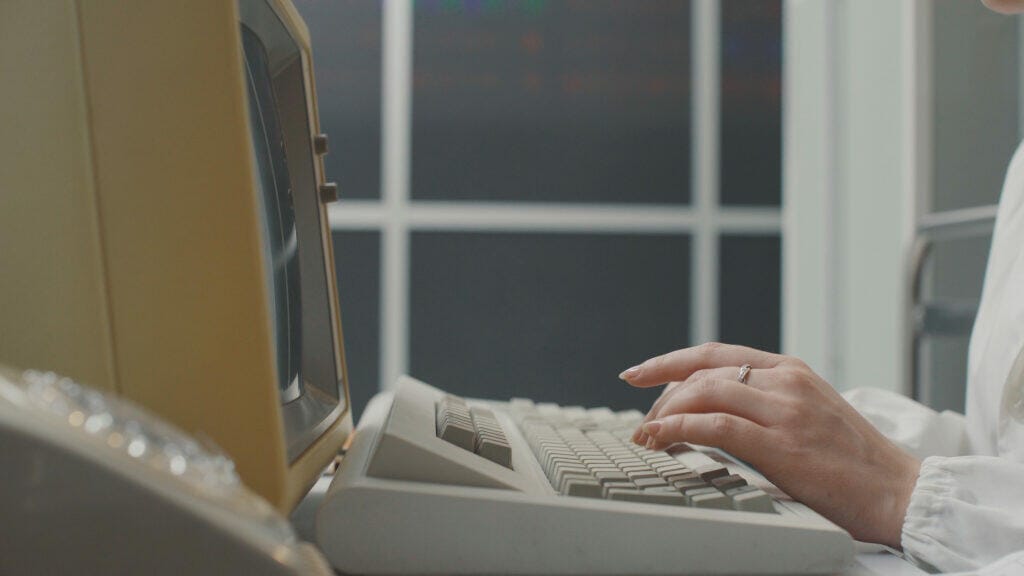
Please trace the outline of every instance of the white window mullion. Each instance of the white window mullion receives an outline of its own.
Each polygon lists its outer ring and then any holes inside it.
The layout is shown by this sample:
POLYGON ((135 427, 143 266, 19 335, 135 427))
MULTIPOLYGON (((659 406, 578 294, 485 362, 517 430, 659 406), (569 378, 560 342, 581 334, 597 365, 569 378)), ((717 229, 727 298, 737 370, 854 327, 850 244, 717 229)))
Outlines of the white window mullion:
POLYGON ((409 231, 403 215, 410 195, 411 116, 413 7, 412 0, 396 0, 383 3, 384 17, 382 40, 383 61, 382 72, 382 155, 381 170, 383 217, 378 223, 382 228, 382 250, 381 283, 382 287, 380 377, 384 387, 393 385, 398 376, 406 372, 408 367, 408 351, 409 231))
POLYGON ((329 206, 331 227, 336 230, 381 230, 397 219, 407 230, 500 232, 663 234, 696 234, 699 229, 704 228, 728 234, 778 234, 782 227, 781 209, 774 207, 722 207, 708 215, 691 206, 643 204, 594 204, 525 202, 457 201, 411 201, 397 211, 375 200, 344 200, 329 206))
POLYGON ((719 79, 720 7, 719 0, 696 0, 693 5, 692 39, 693 63, 692 145, 693 198, 696 214, 696 226, 693 241, 694 262, 691 268, 691 342, 697 343, 715 340, 718 336, 718 286, 719 266, 718 219, 719 185, 719 79))

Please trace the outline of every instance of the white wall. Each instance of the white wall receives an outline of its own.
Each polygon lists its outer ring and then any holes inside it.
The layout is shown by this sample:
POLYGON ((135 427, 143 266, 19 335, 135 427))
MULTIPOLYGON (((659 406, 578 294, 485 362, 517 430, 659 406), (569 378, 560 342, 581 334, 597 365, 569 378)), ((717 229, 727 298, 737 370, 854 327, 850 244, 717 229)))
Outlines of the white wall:
POLYGON ((920 136, 915 119, 916 66, 913 62, 913 1, 871 0, 788 0, 785 7, 784 154, 783 350, 802 358, 840 390, 863 385, 902 390, 904 378, 903 298, 905 254, 911 228, 910 199, 919 183, 915 173, 917 144, 920 136))

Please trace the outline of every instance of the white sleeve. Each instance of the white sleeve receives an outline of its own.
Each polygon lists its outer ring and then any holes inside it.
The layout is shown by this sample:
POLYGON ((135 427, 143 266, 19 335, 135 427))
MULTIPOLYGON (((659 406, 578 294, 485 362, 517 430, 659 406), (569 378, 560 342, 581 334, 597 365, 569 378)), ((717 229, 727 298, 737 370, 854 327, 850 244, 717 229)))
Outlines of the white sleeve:
POLYGON ((938 412, 897 393, 875 388, 858 388, 843 393, 844 398, 889 439, 918 458, 925 458, 929 456, 955 456, 965 454, 967 447, 964 416, 951 411, 938 412))
POLYGON ((945 576, 1019 576, 1024 573, 1024 550, 1007 555, 994 563, 985 566, 979 570, 973 570, 965 572, 951 573, 945 576))
POLYGON ((924 461, 909 504, 902 531, 902 545, 905 555, 916 563, 946 571, 976 570, 1013 552, 1024 550, 1024 465, 1004 458, 985 456, 963 456, 959 457, 929 457, 924 461))

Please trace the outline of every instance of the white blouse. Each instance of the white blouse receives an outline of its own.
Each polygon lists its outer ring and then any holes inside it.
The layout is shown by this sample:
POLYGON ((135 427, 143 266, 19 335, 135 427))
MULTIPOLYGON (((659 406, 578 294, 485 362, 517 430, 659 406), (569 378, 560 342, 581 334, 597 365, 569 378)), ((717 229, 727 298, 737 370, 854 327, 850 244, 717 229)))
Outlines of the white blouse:
POLYGON ((966 417, 949 411, 941 414, 894 393, 862 388, 844 394, 850 402, 892 440, 924 460, 903 524, 902 545, 905 555, 916 563, 943 571, 971 571, 992 564, 980 573, 1004 573, 1007 565, 1016 567, 1015 573, 1024 573, 1024 144, 1020 145, 1012 159, 1002 191, 979 310, 970 341, 966 405, 966 417))

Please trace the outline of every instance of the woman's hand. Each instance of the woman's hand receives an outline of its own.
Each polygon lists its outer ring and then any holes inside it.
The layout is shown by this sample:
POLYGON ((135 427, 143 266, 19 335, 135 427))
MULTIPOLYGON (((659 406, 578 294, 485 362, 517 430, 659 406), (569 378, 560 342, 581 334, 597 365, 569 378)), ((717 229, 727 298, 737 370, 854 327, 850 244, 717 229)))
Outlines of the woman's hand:
POLYGON ((753 465, 775 485, 850 532, 858 540, 881 543, 899 549, 904 516, 921 466, 919 461, 887 440, 828 384, 798 359, 738 346, 710 343, 656 357, 623 372, 620 377, 635 387, 649 387, 669 383, 633 437, 633 441, 659 450, 681 441, 720 448, 753 465), (752 365, 745 384, 738 380, 740 365, 752 365))

